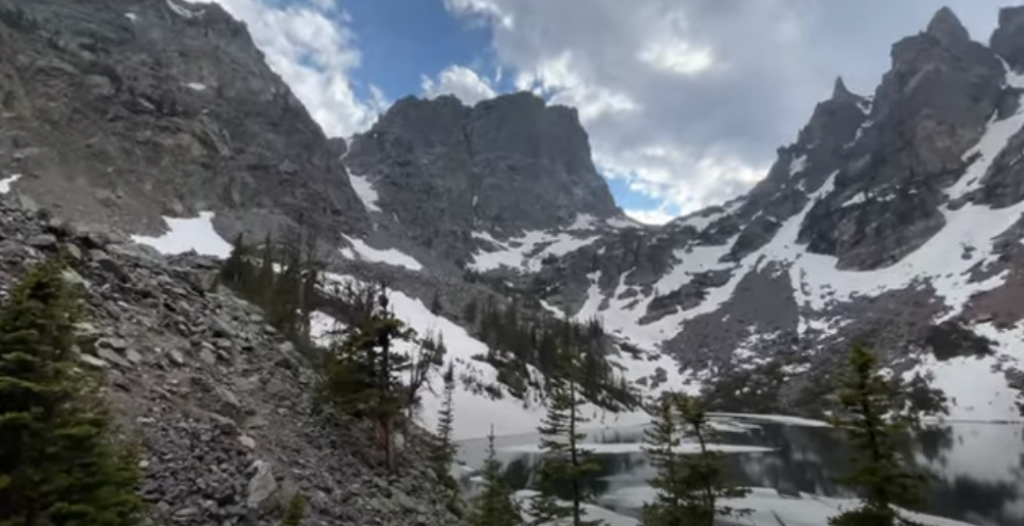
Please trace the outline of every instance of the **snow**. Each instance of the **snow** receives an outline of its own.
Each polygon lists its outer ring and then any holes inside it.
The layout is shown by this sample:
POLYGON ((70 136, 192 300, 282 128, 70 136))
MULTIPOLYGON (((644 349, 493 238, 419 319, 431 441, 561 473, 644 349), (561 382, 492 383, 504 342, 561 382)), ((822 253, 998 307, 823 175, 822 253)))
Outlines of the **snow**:
POLYGON ((202 15, 203 11, 194 12, 191 10, 178 4, 173 0, 165 0, 170 9, 176 14, 182 17, 189 19, 202 15))
MULTIPOLYGON (((476 394, 468 389, 462 379, 468 376, 479 384, 499 386, 496 370, 488 364, 472 359, 474 355, 486 354, 487 346, 473 337, 462 327, 442 316, 434 315, 424 303, 397 290, 392 290, 389 297, 396 316, 418 332, 421 336, 430 333, 442 336, 448 350, 447 360, 455 362, 457 383, 453 398, 456 415, 453 436, 457 440, 479 438, 487 435, 493 425, 496 436, 514 435, 534 432, 547 412, 538 393, 528 393, 526 402, 513 397, 501 386, 505 396, 495 401, 483 394, 476 394)), ((634 425, 649 421, 647 414, 638 412, 611 414, 591 404, 585 404, 582 408, 583 415, 592 419, 587 428, 599 428, 612 425, 634 425)), ((424 391, 422 405, 419 413, 420 423, 428 429, 436 428, 436 419, 441 406, 441 385, 440 371, 435 371, 430 380, 433 389, 424 391)), ((353 278, 329 273, 325 276, 328 281, 340 283, 353 278)), ((332 325, 332 321, 320 315, 317 325, 321 330, 332 325)), ((412 353, 415 348, 404 342, 397 347, 398 352, 412 353)), ((319 337, 324 333, 313 332, 319 337)))
MULTIPOLYGON (((735 526, 822 526, 828 523, 829 519, 843 511, 860 506, 856 499, 833 498, 804 493, 792 496, 780 494, 773 488, 753 487, 747 496, 737 499, 723 499, 722 504, 737 509, 749 509, 752 513, 745 516, 720 519, 716 524, 735 526)), ((616 489, 600 498, 600 504, 637 509, 645 502, 653 500, 656 491, 646 486, 630 486, 616 489)), ((901 509, 901 516, 926 526, 974 526, 968 523, 901 509)), ((637 521, 625 520, 616 520, 615 525, 637 525, 637 521)))
MULTIPOLYGON (((645 444, 638 442, 600 443, 586 442, 580 444, 580 448, 600 454, 641 453, 645 444)), ((728 453, 739 453, 770 452, 775 451, 775 448, 747 445, 708 443, 707 450, 728 453)), ((519 444, 499 448, 504 452, 527 453, 541 453, 540 444, 519 444)), ((700 444, 687 442, 674 447, 674 451, 684 454, 693 454, 700 452, 700 444)))
POLYGON ((377 249, 370 246, 360 239, 351 237, 347 235, 342 234, 344 238, 352 244, 352 248, 343 248, 339 250, 347 259, 356 259, 378 263, 383 263, 396 266, 404 267, 410 270, 417 271, 424 269, 422 264, 414 258, 396 249, 377 249))
POLYGON ((626 216, 621 217, 617 217, 609 218, 604 222, 609 226, 613 228, 638 228, 643 226, 642 224, 626 216))
POLYGON ((790 165, 790 175, 791 177, 805 170, 807 166, 807 155, 801 155, 793 160, 790 165))
MULTIPOLYGON (((1010 137, 1024 126, 1024 106, 1018 105, 1018 109, 1014 114, 1002 120, 997 120, 998 112, 994 113, 987 126, 985 133, 975 146, 970 149, 961 157, 965 162, 972 157, 977 156, 966 172, 947 192, 951 199, 956 199, 979 187, 981 179, 986 173, 992 161, 1007 144, 1010 137)), ((1021 76, 1012 73, 1008 75, 1008 82, 1014 87, 1020 88, 1024 86, 1021 76)), ((1024 95, 1019 100, 1024 103, 1024 95)))
POLYGON ((793 416, 770 414, 744 413, 714 412, 709 412, 709 416, 717 417, 734 418, 775 423, 787 425, 807 427, 831 427, 828 423, 823 421, 793 416))
POLYGON ((544 257, 565 255, 598 240, 601 236, 577 237, 566 232, 538 231, 529 231, 519 237, 503 242, 496 239, 486 232, 474 232, 472 236, 490 243, 495 250, 478 252, 469 266, 478 271, 484 272, 504 267, 525 271, 533 272, 540 271, 544 257))
POLYGON ((10 192, 13 184, 21 178, 21 174, 14 174, 10 176, 2 179, 0 179, 0 195, 6 194, 10 192))
POLYGON ((840 207, 846 207, 851 206, 865 202, 867 199, 867 195, 865 191, 861 191, 843 203, 840 207))
POLYGON ((597 223, 597 218, 589 214, 578 214, 574 220, 573 224, 566 228, 566 230, 589 230, 595 228, 595 224, 597 223))
POLYGON ((346 173, 355 192, 362 202, 367 211, 374 212, 380 212, 381 210, 378 205, 379 195, 367 177, 363 176, 355 175, 350 172, 346 169, 346 173))
POLYGON ((993 340, 997 343, 996 355, 983 357, 958 357, 940 362, 932 355, 927 355, 922 363, 906 374, 904 378, 911 378, 915 372, 925 373, 929 372, 934 375, 933 386, 942 390, 948 396, 950 413, 948 419, 953 421, 1018 422, 1023 421, 1016 406, 1018 392, 1009 386, 1003 373, 993 369, 998 365, 1002 367, 1021 367, 1024 363, 1024 350, 1019 343, 1024 340, 1024 328, 1001 331, 990 322, 973 326, 975 333, 993 340))
POLYGON ((215 214, 209 211, 199 212, 198 217, 190 218, 176 218, 164 216, 164 220, 168 227, 169 231, 161 236, 154 237, 133 235, 131 239, 136 243, 148 245, 153 247, 162 254, 178 254, 194 250, 199 254, 223 258, 227 258, 232 249, 231 244, 226 241, 214 230, 212 222, 215 214))
POLYGON ((207 86, 204 84, 196 82, 190 82, 185 84, 185 86, 192 90, 201 92, 206 90, 207 86))
POLYGON ((130 12, 126 12, 128 13, 125 13, 125 17, 129 19, 129 20, 133 22, 137 21, 138 17, 135 13, 130 12))

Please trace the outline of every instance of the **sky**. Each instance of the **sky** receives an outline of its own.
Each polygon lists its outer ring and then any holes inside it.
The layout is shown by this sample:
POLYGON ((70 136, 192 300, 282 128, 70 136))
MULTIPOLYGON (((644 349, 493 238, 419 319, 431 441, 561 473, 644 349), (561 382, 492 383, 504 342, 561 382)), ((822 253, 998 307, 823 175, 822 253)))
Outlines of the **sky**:
POLYGON ((766 174, 778 147, 793 142, 818 101, 828 98, 837 75, 856 93, 871 94, 890 64, 889 49, 894 41, 921 31, 942 5, 952 8, 976 40, 986 42, 997 20, 998 8, 1011 0, 861 0, 857 2, 798 0, 215 0, 246 24, 273 69, 282 76, 329 136, 348 136, 367 129, 392 102, 409 95, 429 97, 452 93, 468 105, 507 91, 532 90, 553 104, 576 106, 590 139, 594 160, 621 207, 636 220, 656 224, 739 195, 766 174))

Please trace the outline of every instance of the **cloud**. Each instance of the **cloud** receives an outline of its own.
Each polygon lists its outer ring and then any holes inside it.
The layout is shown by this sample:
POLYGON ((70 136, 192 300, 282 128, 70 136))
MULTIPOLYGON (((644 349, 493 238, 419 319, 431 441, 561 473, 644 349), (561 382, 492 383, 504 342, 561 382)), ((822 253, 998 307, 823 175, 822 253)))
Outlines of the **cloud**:
POLYGON ((596 161, 606 176, 626 179, 632 189, 661 200, 683 213, 725 200, 744 191, 765 174, 779 146, 793 141, 817 102, 828 96, 835 76, 842 74, 852 88, 871 93, 888 65, 891 42, 923 30, 933 12, 946 3, 957 12, 976 38, 984 39, 995 24, 998 0, 949 0, 834 2, 807 0, 590 0, 583 2, 544 0, 443 0, 450 13, 491 30, 494 56, 518 88, 539 92, 554 102, 576 106, 590 135, 596 161))
MULTIPOLYGON (((370 101, 361 100, 352 89, 352 71, 359 67, 361 56, 356 46, 350 17, 335 6, 333 0, 311 0, 311 3, 279 6, 263 0, 215 0, 233 16, 246 23, 255 43, 265 55, 268 65, 285 80, 296 96, 329 136, 346 136, 367 129, 389 103, 381 90, 375 86, 369 86, 370 101)), ((204 0, 187 0, 195 3, 204 0)))
POLYGON ((467 105, 473 105, 482 100, 493 98, 496 93, 490 82, 469 68, 457 65, 453 65, 446 68, 439 73, 436 80, 423 76, 421 86, 425 95, 431 98, 441 95, 448 94, 454 95, 467 105))
POLYGON ((628 209, 624 210, 627 216, 641 223, 649 225, 662 225, 667 223, 677 216, 669 212, 665 207, 649 210, 642 210, 628 209))

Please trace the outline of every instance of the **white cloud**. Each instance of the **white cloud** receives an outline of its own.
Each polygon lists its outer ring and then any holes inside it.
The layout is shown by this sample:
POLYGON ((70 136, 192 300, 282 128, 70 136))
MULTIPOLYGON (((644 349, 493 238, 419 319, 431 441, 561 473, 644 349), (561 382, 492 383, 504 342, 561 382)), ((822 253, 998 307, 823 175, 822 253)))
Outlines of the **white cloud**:
POLYGON ((431 98, 446 94, 454 95, 467 105, 473 105, 482 100, 492 98, 497 94, 487 79, 483 78, 473 70, 459 65, 452 65, 440 72, 436 80, 423 76, 421 86, 425 95, 431 98))
MULTIPOLYGON (((360 64, 360 54, 354 43, 354 36, 350 27, 351 20, 346 13, 337 13, 333 0, 312 0, 312 4, 301 6, 295 5, 278 7, 265 0, 215 0, 232 15, 246 23, 257 47, 263 52, 270 67, 284 79, 297 97, 329 136, 347 136, 370 127, 380 111, 389 105, 381 90, 375 86, 370 86, 370 102, 360 100, 352 89, 351 74, 360 64), (325 10, 335 10, 329 19, 325 14, 325 10)), ((202 0, 187 0, 195 3, 202 0)))
POLYGON ((678 208, 683 213, 725 200, 745 191, 766 173, 778 146, 793 141, 817 102, 828 95, 834 77, 841 73, 851 87, 870 93, 888 66, 890 44, 923 29, 932 13, 944 4, 950 4, 977 38, 984 40, 995 21, 997 0, 925 0, 893 4, 884 0, 857 2, 818 2, 814 0, 634 0, 589 0, 582 2, 539 0, 443 0, 449 12, 490 28, 496 62, 519 89, 532 90, 554 102, 576 106, 589 134, 598 166, 606 175, 627 179, 632 188, 671 205, 648 213, 650 221, 678 208))
POLYGON ((664 225, 673 219, 678 216, 669 212, 663 207, 651 210, 633 210, 629 209, 623 210, 627 215, 638 222, 649 225, 664 225))

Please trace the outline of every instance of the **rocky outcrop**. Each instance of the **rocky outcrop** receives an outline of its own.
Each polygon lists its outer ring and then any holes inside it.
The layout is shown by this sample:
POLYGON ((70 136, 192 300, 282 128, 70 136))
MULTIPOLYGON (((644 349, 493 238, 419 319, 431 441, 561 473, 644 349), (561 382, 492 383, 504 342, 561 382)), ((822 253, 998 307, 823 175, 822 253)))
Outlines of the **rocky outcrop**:
POLYGON ((215 3, 200 7, 174 0, 100 0, 86 4, 64 0, 4 1, 0 1, 0 162, 5 176, 19 172, 22 197, 76 219, 152 234, 165 229, 160 215, 185 216, 203 210, 218 211, 218 226, 230 237, 243 220, 249 228, 262 229, 300 222, 334 236, 341 229, 358 232, 367 225, 365 212, 345 177, 337 150, 280 78, 271 71, 245 28, 215 3))
POLYGON ((103 369, 126 436, 140 441, 145 478, 140 492, 150 502, 158 524, 208 525, 213 524, 262 525, 278 524, 285 505, 299 491, 307 498, 307 524, 404 524, 428 526, 461 524, 444 507, 433 472, 427 468, 421 439, 407 440, 401 474, 388 476, 370 442, 370 431, 357 421, 334 421, 312 412, 313 377, 306 358, 264 321, 260 310, 222 290, 211 291, 212 275, 219 268, 217 261, 191 254, 168 258, 111 236, 0 205, 0 292, 6 292, 28 266, 61 247, 73 257, 74 272, 70 275, 79 285, 88 306, 88 319, 80 326, 78 348, 84 366, 103 369))
POLYGON ((541 230, 572 224, 581 214, 603 219, 621 215, 606 185, 592 163, 589 142, 575 109, 548 105, 535 95, 526 92, 500 96, 468 108, 451 95, 425 100, 409 97, 396 102, 369 131, 354 137, 345 161, 352 173, 365 178, 377 192, 377 204, 395 217, 393 228, 450 260, 466 261, 475 246, 471 233, 478 231, 510 234, 527 230, 541 230))

